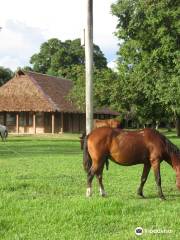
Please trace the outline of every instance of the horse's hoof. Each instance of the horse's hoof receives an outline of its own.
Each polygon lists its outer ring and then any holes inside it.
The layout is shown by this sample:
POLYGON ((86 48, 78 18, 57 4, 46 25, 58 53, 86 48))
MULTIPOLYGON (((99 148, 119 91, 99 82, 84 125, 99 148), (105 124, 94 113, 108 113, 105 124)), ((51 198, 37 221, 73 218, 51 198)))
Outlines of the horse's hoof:
POLYGON ((101 194, 100 193, 101 197, 107 197, 107 193, 103 192, 105 193, 101 194))
POLYGON ((93 195, 90 195, 86 194, 86 198, 89 198, 93 195))
POLYGON ((143 195, 139 196, 143 199, 145 199, 147 198, 143 195))
POLYGON ((139 195, 137 196, 143 199, 147 198, 142 194, 138 194, 140 193, 136 194, 139 195))
POLYGON ((92 195, 92 189, 91 188, 87 188, 86 195, 86 197, 91 197, 92 195))
POLYGON ((107 196, 107 194, 104 190, 100 188, 100 196, 105 197, 107 196))
POLYGON ((163 201, 167 199, 163 196, 161 196, 160 199, 162 201, 163 201))
POLYGON ((88 198, 92 196, 93 195, 86 192, 86 197, 88 198))

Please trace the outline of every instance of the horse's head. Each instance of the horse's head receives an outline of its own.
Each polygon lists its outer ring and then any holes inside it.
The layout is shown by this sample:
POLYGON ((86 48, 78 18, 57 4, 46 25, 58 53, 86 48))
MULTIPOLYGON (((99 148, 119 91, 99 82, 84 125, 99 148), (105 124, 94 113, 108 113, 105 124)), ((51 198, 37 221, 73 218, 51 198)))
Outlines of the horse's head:
POLYGON ((180 153, 176 154, 172 157, 173 162, 172 160, 173 167, 176 173, 176 185, 179 191, 180 191, 180 153))
POLYGON ((176 167, 176 185, 179 191, 180 191, 180 155, 179 158, 179 163, 176 167))
POLYGON ((80 140, 81 150, 83 150, 84 143, 84 139, 86 135, 85 132, 83 133, 82 134, 79 138, 80 140))

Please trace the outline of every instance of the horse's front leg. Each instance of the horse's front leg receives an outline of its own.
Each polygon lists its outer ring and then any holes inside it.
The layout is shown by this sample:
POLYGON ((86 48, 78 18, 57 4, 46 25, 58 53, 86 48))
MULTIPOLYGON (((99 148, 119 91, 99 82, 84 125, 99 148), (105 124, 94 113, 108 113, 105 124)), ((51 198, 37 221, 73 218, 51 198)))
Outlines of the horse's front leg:
POLYGON ((141 182, 137 192, 138 195, 144 198, 143 192, 143 188, 146 181, 151 168, 151 166, 148 162, 148 164, 144 164, 143 172, 141 178, 141 182))
POLYGON ((165 200, 164 194, 163 194, 161 186, 161 182, 160 167, 160 163, 159 159, 155 159, 151 161, 151 164, 154 171, 155 179, 157 186, 158 190, 158 194, 161 200, 165 200))

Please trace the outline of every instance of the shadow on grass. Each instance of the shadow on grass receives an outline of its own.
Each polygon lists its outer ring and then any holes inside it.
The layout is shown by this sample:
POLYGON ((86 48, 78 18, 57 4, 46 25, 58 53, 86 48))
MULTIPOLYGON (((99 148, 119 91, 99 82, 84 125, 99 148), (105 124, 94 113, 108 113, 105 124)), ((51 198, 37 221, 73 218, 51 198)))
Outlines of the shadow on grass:
POLYGON ((25 183, 21 183, 19 184, 6 186, 2 187, 1 190, 10 192, 14 192, 20 190, 24 190, 30 187, 30 184, 25 183))
MULTIPOLYGON (((176 193, 174 194, 165 194, 166 201, 172 201, 177 199, 175 198, 180 198, 180 194, 176 193), (170 198, 172 199, 169 199, 170 198)), ((157 199, 161 200, 158 195, 154 194, 149 194, 151 195, 146 195, 145 198, 141 198, 141 199, 148 200, 153 199, 157 199)), ((137 197, 138 199, 138 196, 137 197)))
POLYGON ((72 142, 79 142, 79 141, 78 137, 77 139, 65 139, 61 138, 63 139, 59 138, 60 139, 56 138, 50 138, 52 137, 46 138, 33 138, 20 137, 16 138, 11 138, 7 139, 7 141, 6 142, 2 142, 2 143, 15 142, 32 142, 36 141, 49 142, 69 142, 67 143, 72 142))

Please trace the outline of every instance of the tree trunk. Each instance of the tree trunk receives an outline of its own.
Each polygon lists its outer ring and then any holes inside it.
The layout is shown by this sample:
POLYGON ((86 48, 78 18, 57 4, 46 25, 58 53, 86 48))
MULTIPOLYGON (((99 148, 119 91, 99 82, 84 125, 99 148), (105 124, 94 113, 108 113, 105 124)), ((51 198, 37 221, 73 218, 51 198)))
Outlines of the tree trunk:
POLYGON ((177 136, 180 137, 180 116, 179 114, 176 118, 176 128, 177 136))
POLYGON ((127 130, 129 126, 128 121, 129 123, 128 119, 126 119, 125 124, 125 128, 127 128, 127 130))
POLYGON ((158 130, 159 126, 159 121, 156 121, 156 125, 155 129, 158 130))
POLYGON ((170 131, 171 133, 171 124, 168 122, 166 126, 169 133, 170 131))

